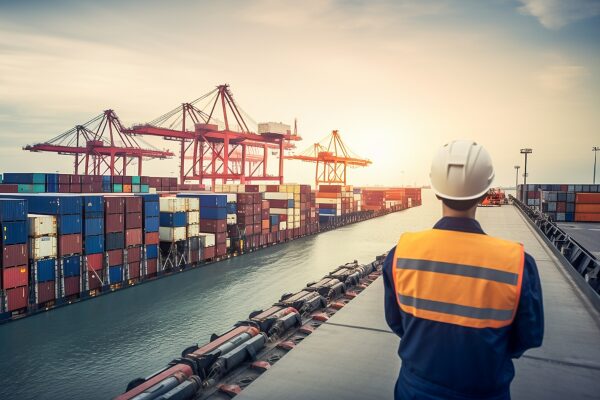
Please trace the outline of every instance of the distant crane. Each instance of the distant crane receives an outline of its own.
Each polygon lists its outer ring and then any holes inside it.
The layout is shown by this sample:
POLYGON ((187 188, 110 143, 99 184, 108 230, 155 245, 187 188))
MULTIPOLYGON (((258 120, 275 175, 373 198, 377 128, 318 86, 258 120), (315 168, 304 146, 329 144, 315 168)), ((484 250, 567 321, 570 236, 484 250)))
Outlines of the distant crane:
POLYGON ((126 175, 128 166, 137 160, 137 174, 142 175, 142 159, 163 159, 172 157, 174 153, 164 150, 142 148, 134 137, 126 133, 122 124, 115 112, 109 109, 82 125, 77 126, 46 142, 24 146, 23 150, 35 152, 51 152, 74 156, 74 173, 89 175, 126 175))
POLYGON ((370 160, 358 157, 351 152, 344 144, 338 131, 334 130, 331 134, 318 143, 316 143, 298 155, 289 155, 284 158, 316 163, 315 181, 316 187, 320 184, 347 184, 347 167, 366 167, 372 163, 370 160))
POLYGON ((222 84, 206 94, 189 103, 184 103, 147 124, 136 125, 125 131, 130 134, 157 136, 167 140, 180 141, 180 181, 182 185, 187 180, 201 183, 205 180, 210 180, 214 188, 217 179, 222 182, 237 181, 244 183, 255 181, 277 181, 283 184, 283 150, 295 147, 293 142, 301 139, 296 132, 269 132, 253 133, 246 120, 251 121, 250 117, 237 105, 227 84, 222 84), (279 158, 278 172, 276 176, 269 176, 267 172, 268 153, 274 149, 278 150, 279 158))

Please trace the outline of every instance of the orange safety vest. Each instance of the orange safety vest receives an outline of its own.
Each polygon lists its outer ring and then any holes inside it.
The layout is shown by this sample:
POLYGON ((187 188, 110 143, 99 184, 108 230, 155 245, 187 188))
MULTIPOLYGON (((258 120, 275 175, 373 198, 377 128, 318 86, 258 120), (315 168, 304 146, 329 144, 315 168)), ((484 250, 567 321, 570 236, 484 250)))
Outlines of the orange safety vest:
POLYGON ((405 312, 419 318, 474 328, 498 328, 510 325, 514 318, 519 302, 524 264, 524 250, 522 244, 491 237, 487 235, 446 230, 433 229, 415 233, 404 233, 400 238, 396 248, 393 264, 393 276, 399 307, 405 312))

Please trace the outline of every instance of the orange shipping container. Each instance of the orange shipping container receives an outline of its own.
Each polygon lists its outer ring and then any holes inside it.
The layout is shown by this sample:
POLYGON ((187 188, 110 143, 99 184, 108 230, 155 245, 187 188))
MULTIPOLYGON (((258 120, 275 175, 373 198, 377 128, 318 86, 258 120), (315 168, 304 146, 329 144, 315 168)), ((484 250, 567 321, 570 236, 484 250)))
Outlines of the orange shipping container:
POLYGON ((576 203, 579 204, 600 204, 600 193, 577 193, 576 196, 576 203))
POLYGON ((596 204, 583 204, 577 203, 575 206, 575 212, 578 213, 600 213, 600 203, 596 204))
POLYGON ((600 213, 575 213, 575 221, 578 222, 600 222, 600 213))

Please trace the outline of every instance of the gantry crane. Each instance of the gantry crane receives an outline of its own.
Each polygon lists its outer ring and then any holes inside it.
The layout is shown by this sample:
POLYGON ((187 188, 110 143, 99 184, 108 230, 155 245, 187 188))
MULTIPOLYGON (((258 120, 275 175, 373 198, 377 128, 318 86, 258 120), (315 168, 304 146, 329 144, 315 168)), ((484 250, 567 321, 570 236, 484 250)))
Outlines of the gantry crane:
POLYGON ((252 119, 237 105, 227 84, 223 84, 192 102, 183 104, 146 124, 138 125, 126 130, 128 134, 157 136, 167 140, 180 141, 180 182, 195 181, 202 184, 204 180, 211 180, 213 187, 218 179, 223 182, 236 181, 243 183, 255 181, 274 181, 283 182, 283 150, 294 147, 293 142, 301 139, 296 132, 271 132, 253 133, 246 122, 252 119), (272 177, 267 174, 268 152, 273 149, 278 150, 279 156, 278 174, 272 177))
POLYGON ((316 163, 315 183, 317 188, 319 184, 339 184, 346 185, 347 181, 347 167, 366 167, 372 163, 370 160, 358 157, 351 152, 344 144, 338 131, 334 130, 328 137, 310 147, 302 153, 298 155, 289 155, 284 158, 316 163))
POLYGON ((137 174, 142 175, 142 159, 162 159, 172 157, 173 153, 166 150, 142 148, 135 137, 126 133, 122 124, 115 112, 109 109, 82 125, 77 126, 46 142, 24 146, 23 150, 35 152, 51 152, 74 156, 74 173, 89 175, 126 175, 128 166, 137 160, 137 174))

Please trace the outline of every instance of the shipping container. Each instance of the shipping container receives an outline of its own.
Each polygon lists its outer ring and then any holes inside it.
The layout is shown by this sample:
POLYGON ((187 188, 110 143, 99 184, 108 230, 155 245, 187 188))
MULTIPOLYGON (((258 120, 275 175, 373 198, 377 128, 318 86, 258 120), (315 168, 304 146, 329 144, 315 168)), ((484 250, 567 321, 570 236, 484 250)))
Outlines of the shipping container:
POLYGON ((56 259, 43 259, 45 260, 40 260, 32 263, 32 267, 34 274, 34 276, 37 282, 54 281, 55 277, 56 259))
POLYGON ((6 301, 5 308, 6 306, 6 311, 10 312, 22 309, 27 307, 29 290, 27 286, 23 286, 15 288, 5 290, 6 296, 6 301))
POLYGON ((127 254, 127 262, 129 263, 138 262, 142 260, 142 248, 141 246, 137 246, 135 247, 131 247, 126 250, 127 254))
POLYGON ((149 259, 154 259, 158 258, 158 245, 146 245, 146 258, 149 259))
POLYGON ((129 279, 135 279, 140 277, 140 270, 141 270, 140 266, 140 262, 130 262, 128 266, 128 271, 129 279))
POLYGON ((76 294, 80 293, 80 277, 78 276, 73 276, 69 277, 64 278, 64 288, 65 296, 72 296, 76 294))
POLYGON ((147 232, 158 232, 160 224, 159 219, 159 217, 145 217, 144 222, 144 231, 147 232))
POLYGON ((104 250, 104 239, 105 241, 104 235, 96 235, 92 236, 84 236, 84 245, 83 252, 86 254, 91 254, 102 253, 104 250))
POLYGON ((216 242, 216 239, 215 234, 211 233, 200 233, 199 237, 203 239, 204 248, 205 247, 211 247, 215 246, 216 242))
POLYGON ((88 271, 88 288, 89 290, 93 290, 101 288, 103 285, 103 275, 101 270, 97 270, 99 271, 88 271))
POLYGON ((160 227, 185 227, 187 223, 187 212, 177 212, 173 213, 167 212, 160 212, 160 227))
POLYGON ((113 267, 109 267, 109 283, 112 284, 121 282, 123 279, 123 270, 122 266, 111 266, 113 267))
POLYGON ((125 216, 125 228, 128 229, 138 228, 142 228, 142 213, 136 213, 138 212, 134 213, 127 213, 125 216))
POLYGON ((5 198, 0 200, 0 222, 9 221, 23 221, 27 219, 27 201, 20 199, 5 198))
POLYGON ((187 214, 187 223, 190 224, 199 224, 200 220, 200 215, 198 211, 189 211, 187 214))
POLYGON ((0 228, 2 232, 2 243, 4 246, 9 245, 27 243, 28 232, 27 227, 27 221, 17 221, 13 222, 4 222, 0 223, 0 228))
POLYGON ((187 235, 186 226, 180 227, 165 227, 161 226, 159 230, 159 237, 161 242, 171 242, 182 241, 186 239, 187 235))
POLYGON ((55 281, 48 281, 46 282, 39 282, 35 284, 36 298, 36 304, 42 304, 51 301, 55 299, 55 281))
POLYGON ((147 244, 158 244, 159 242, 159 235, 158 231, 154 232, 146 232, 144 235, 144 243, 147 244))
POLYGON ((46 258, 56 258, 58 253, 57 250, 57 240, 56 236, 40 236, 42 237, 31 238, 29 244, 29 250, 30 254, 29 258, 35 261, 46 258))
POLYGON ((66 214, 62 215, 58 215, 57 218, 58 233, 62 235, 82 233, 82 221, 81 214, 66 214))
POLYGON ((148 259, 146 263, 147 263, 147 273, 148 275, 152 275, 157 273, 158 266, 158 262, 156 258, 152 258, 154 259, 148 259))
POLYGON ((125 211, 125 197, 120 197, 106 196, 104 198, 105 214, 123 214, 125 211))
POLYGON ((125 232, 125 246, 128 247, 132 246, 141 245, 143 240, 143 235, 141 227, 136 229, 127 229, 125 232))
POLYGON ((86 265, 84 269, 90 271, 90 270, 95 271, 97 271, 102 270, 103 266, 104 254, 89 254, 84 256, 85 261, 86 265))
POLYGON ((56 216, 50 215, 32 214, 28 214, 29 228, 29 237, 36 237, 50 235, 57 235, 57 223, 56 216))
POLYGON ((61 257, 68 255, 74 254, 78 254, 82 253, 82 238, 81 234, 72 234, 70 235, 59 235, 58 240, 58 256, 61 257))
POLYGON ((124 214, 112 213, 114 214, 106 214, 105 219, 105 232, 108 233, 123 232, 125 228, 124 221, 124 214))
POLYGON ((123 263, 123 250, 121 249, 117 249, 115 250, 108 251, 106 252, 107 256, 107 260, 108 266, 115 266, 122 265, 123 263))
POLYGON ((144 216, 147 217, 159 217, 160 210, 159 207, 159 202, 157 201, 145 201, 144 204, 144 216))
POLYGON ((201 206, 200 213, 200 219, 217 220, 226 220, 227 216, 227 211, 225 207, 215 208, 216 207, 201 206))
POLYGON ((28 264, 28 244, 17 244, 15 245, 8 245, 2 247, 2 267, 9 267, 28 264))
POLYGON ((27 286, 29 282, 29 270, 27 265, 20 266, 10 267, 6 268, 2 268, 1 273, 2 281, 2 289, 8 289, 15 288, 21 286, 27 286))
POLYGON ((83 221, 84 231, 84 236, 91 236, 100 235, 104 234, 104 215, 97 217, 98 216, 91 217, 86 215, 83 221))
POLYGON ((125 201, 125 211, 128 213, 142 213, 143 207, 143 198, 138 196, 130 196, 132 197, 127 197, 125 201))
POLYGON ((200 224, 200 228, 201 232, 213 233, 220 232, 226 232, 227 229, 226 220, 217 220, 203 219, 201 218, 200 224))
POLYGON ((173 197, 162 197, 159 199, 160 209, 161 214, 163 212, 167 213, 186 212, 187 210, 187 199, 183 198, 173 197))
POLYGON ((199 224, 191 224, 187 225, 187 237, 192 238, 190 237, 195 237, 199 236, 200 232, 200 228, 199 224))
POLYGON ((62 260, 62 266, 63 276, 66 277, 80 276, 81 272, 81 258, 78 254, 74 256, 64 257, 62 260))

